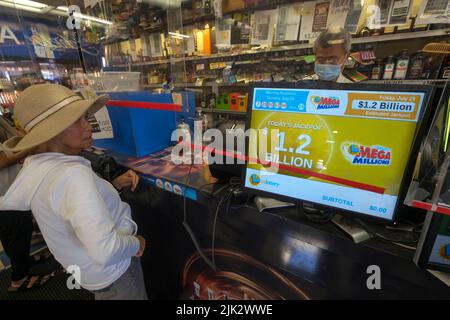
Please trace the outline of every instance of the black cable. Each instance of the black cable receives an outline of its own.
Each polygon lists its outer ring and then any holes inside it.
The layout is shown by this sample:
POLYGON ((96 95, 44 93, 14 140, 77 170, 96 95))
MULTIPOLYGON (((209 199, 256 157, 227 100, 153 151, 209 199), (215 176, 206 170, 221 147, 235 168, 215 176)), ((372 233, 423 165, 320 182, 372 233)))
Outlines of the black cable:
POLYGON ((200 186, 199 190, 198 190, 205 198, 210 199, 214 198, 214 194, 210 194, 206 193, 203 189, 207 186, 212 185, 226 185, 226 181, 224 184, 224 182, 219 180, 219 181, 214 182, 210 183, 202 184, 204 185, 200 186))
POLYGON ((186 196, 186 190, 187 190, 190 177, 192 169, 194 164, 191 158, 191 161, 188 174, 186 178, 185 185, 185 189, 183 195, 183 225, 191 239, 198 252, 203 259, 207 264, 210 267, 215 271, 216 271, 215 265, 212 263, 204 253, 199 244, 194 234, 187 221, 187 217, 186 196))
POLYGON ((413 232, 417 233, 421 233, 423 229, 423 223, 424 222, 420 223, 414 226, 413 228, 413 232))
POLYGON ((222 197, 221 197, 217 206, 213 222, 212 239, 212 246, 211 244, 212 252, 212 263, 216 268, 215 259, 215 237, 217 221, 219 213, 220 208, 223 202, 223 201, 227 200, 228 202, 228 198, 231 198, 232 193, 230 192, 231 188, 229 188, 222 197))
MULTIPOLYGON (((210 268, 215 271, 217 270, 215 262, 215 236, 218 214, 223 201, 229 201, 232 196, 231 187, 235 186, 240 184, 240 179, 235 179, 231 178, 229 184, 230 186, 221 197, 217 206, 213 223, 212 248, 212 261, 205 255, 198 242, 194 234, 187 221, 186 193, 184 191, 183 198, 183 225, 190 237, 196 249, 200 255, 210 268)), ((191 162, 188 174, 185 181, 185 188, 187 188, 192 170, 193 166, 193 162, 191 162)), ((208 183, 201 186, 199 191, 202 193, 205 186, 217 183, 217 182, 213 183, 208 183)), ((211 197, 205 193, 209 198, 213 198, 211 197)))
POLYGON ((212 262, 215 267, 216 267, 215 260, 215 243, 216 233, 217 221, 220 209, 224 201, 226 202, 226 211, 224 212, 228 213, 230 205, 230 204, 233 194, 234 187, 241 185, 241 179, 237 177, 232 177, 229 181, 229 187, 221 197, 216 208, 215 215, 214 215, 212 235, 212 242, 211 246, 212 250, 212 262))
POLYGON ((189 181, 193 166, 193 162, 191 158, 191 164, 190 162, 188 174, 185 181, 185 190, 183 194, 183 211, 184 215, 183 220, 184 222, 187 221, 187 217, 186 202, 186 189, 187 191, 189 181))
MULTIPOLYGON (((411 249, 416 249, 413 247, 405 246, 405 244, 417 244, 419 239, 415 240, 408 240, 404 239, 404 240, 393 239, 385 236, 375 231, 370 229, 368 225, 359 219, 355 219, 361 226, 364 230, 374 237, 380 240, 390 243, 398 245, 411 249)), ((411 231, 411 233, 418 233, 415 231, 411 231)))

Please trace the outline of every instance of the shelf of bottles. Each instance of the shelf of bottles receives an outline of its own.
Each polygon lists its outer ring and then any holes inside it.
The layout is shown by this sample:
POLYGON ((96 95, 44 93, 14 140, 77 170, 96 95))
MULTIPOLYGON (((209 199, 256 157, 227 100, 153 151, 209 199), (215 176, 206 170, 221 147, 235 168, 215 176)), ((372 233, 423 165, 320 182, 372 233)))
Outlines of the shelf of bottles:
MULTIPOLYGON (((174 58, 165 61, 168 65, 182 61, 189 61, 178 75, 171 73, 171 79, 167 78, 168 69, 156 61, 138 63, 128 66, 128 70, 141 71, 143 76, 141 83, 143 88, 157 88, 163 86, 159 83, 166 81, 176 82, 174 87, 209 87, 220 88, 231 85, 245 85, 249 83, 261 81, 270 82, 294 82, 311 79, 310 77, 314 72, 314 56, 310 44, 306 45, 300 45, 286 46, 259 51, 243 51, 238 53, 220 54, 181 58, 174 58), (160 65, 149 69, 141 69, 141 66, 153 64, 160 65), (232 78, 224 76, 226 69, 232 78)), ((385 56, 381 59, 376 54, 373 42, 395 39, 401 35, 401 39, 419 38, 423 36, 445 36, 450 29, 443 29, 424 32, 414 32, 397 35, 388 35, 374 36, 364 39, 356 38, 352 49, 352 53, 370 53, 371 59, 362 64, 351 58, 344 71, 345 76, 355 82, 366 81, 385 83, 410 84, 428 84, 441 85, 445 80, 450 79, 450 59, 442 55, 432 55, 417 51, 402 50, 398 52, 391 52, 389 56, 385 56)), ((437 40, 444 40, 447 38, 443 37, 437 40)), ((434 37, 432 41, 437 41, 434 37)))
MULTIPOLYGON (((448 81, 450 81, 450 79, 430 79, 426 80, 368 80, 364 83, 381 84, 399 84, 404 85, 432 85, 443 86, 448 81)), ((219 83, 212 84, 210 83, 206 84, 198 85, 194 83, 176 83, 172 85, 177 88, 182 88, 189 87, 196 88, 194 87, 201 88, 209 87, 213 88, 216 87, 221 88, 248 87, 257 83, 247 83, 225 84, 217 84, 219 83)), ((142 84, 140 87, 144 89, 149 88, 162 88, 164 84, 142 84)))
MULTIPOLYGON (((253 50, 244 50, 240 52, 222 53, 173 58, 168 58, 150 61, 136 62, 132 62, 125 64, 120 64, 114 65, 114 67, 125 68, 154 65, 165 64, 173 64, 181 62, 195 61, 215 59, 231 58, 243 55, 252 55, 266 53, 307 49, 312 49, 314 44, 308 43, 301 44, 278 46, 257 51, 253 50)), ((450 28, 443 29, 394 34, 389 34, 376 36, 358 37, 352 39, 352 45, 360 44, 364 44, 380 42, 405 40, 436 37, 444 37, 450 35, 450 28)))

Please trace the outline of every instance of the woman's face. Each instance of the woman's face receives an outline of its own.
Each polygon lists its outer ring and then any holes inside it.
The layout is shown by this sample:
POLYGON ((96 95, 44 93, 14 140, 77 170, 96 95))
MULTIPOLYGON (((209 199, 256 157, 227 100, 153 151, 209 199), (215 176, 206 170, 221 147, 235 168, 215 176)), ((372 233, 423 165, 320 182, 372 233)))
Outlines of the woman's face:
POLYGON ((60 134, 51 140, 50 144, 52 149, 55 151, 73 155, 79 154, 82 150, 90 147, 92 143, 92 128, 90 124, 87 120, 87 113, 82 116, 74 123, 60 134))

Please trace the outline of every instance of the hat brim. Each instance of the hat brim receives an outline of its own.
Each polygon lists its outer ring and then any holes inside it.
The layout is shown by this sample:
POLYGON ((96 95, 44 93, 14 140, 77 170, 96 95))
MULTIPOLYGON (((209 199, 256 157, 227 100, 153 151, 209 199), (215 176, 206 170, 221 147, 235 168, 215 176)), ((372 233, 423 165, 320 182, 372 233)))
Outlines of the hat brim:
POLYGON ((100 110, 110 98, 106 95, 102 95, 94 99, 89 99, 79 100, 69 104, 45 119, 32 128, 27 134, 22 137, 14 137, 4 142, 3 147, 7 150, 13 152, 17 152, 35 147, 50 140, 62 132, 74 123, 86 112, 89 114, 93 114, 100 110))

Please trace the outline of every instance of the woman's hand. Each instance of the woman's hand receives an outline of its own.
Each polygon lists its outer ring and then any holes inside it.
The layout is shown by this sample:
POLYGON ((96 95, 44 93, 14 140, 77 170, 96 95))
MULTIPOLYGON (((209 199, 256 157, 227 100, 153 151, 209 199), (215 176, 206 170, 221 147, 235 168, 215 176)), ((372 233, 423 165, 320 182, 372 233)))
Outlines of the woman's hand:
POLYGON ((145 250, 146 244, 146 239, 139 235, 137 237, 139 241, 140 245, 138 252, 135 255, 135 257, 141 257, 143 254, 145 250))
POLYGON ((122 190, 124 188, 130 187, 131 185, 131 191, 135 190, 139 182, 139 177, 134 171, 130 170, 125 173, 119 176, 112 181, 113 186, 118 190, 122 190))

